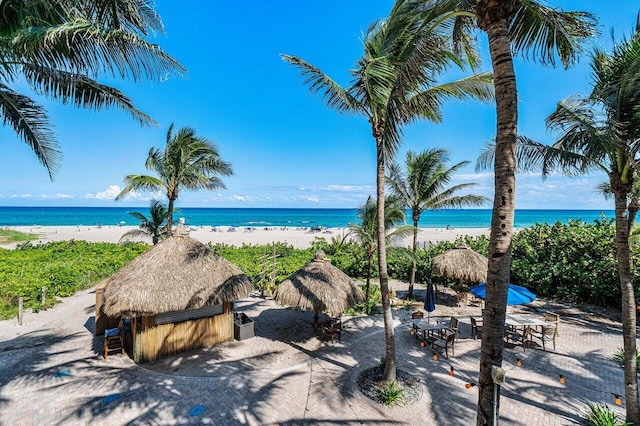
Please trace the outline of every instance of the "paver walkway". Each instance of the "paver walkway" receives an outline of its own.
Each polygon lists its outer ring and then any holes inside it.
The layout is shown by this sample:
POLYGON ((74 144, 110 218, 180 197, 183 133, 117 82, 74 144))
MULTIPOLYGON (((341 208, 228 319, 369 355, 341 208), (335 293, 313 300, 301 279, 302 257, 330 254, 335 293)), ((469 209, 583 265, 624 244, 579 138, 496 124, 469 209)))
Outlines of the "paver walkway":
MULTIPOLYGON (((471 339, 468 317, 461 316, 461 337, 455 347, 455 357, 433 361, 429 349, 421 348, 410 334, 408 323, 397 320, 395 329, 398 367, 416 376, 422 385, 422 397, 412 405, 392 409, 375 404, 361 394, 355 382, 360 372, 377 364, 385 349, 381 316, 346 318, 344 340, 333 344, 319 341, 306 321, 309 314, 282 309, 268 299, 250 298, 237 306, 256 320, 256 338, 174 356, 149 365, 137 366, 126 356, 112 355, 105 361, 100 354, 101 339, 92 337, 93 291, 84 291, 46 312, 28 315, 23 326, 17 326, 14 320, 0 322, 0 425, 46 425, 69 424, 115 425, 124 424, 301 425, 305 424, 342 425, 406 424, 415 425, 474 425, 477 388, 466 389, 465 383, 477 380, 480 341, 471 339), (456 373, 453 377, 449 375, 451 365, 456 373)), ((570 425, 578 421, 587 401, 605 403, 622 415, 624 410, 613 405, 613 394, 624 395, 622 369, 608 358, 622 343, 620 324, 606 320, 586 320, 579 315, 563 315, 556 352, 507 346, 503 366, 507 371, 507 382, 501 389, 501 425, 570 425), (516 358, 521 358, 522 367, 515 367, 516 358), (567 379, 564 385, 559 382, 559 374, 567 379)))

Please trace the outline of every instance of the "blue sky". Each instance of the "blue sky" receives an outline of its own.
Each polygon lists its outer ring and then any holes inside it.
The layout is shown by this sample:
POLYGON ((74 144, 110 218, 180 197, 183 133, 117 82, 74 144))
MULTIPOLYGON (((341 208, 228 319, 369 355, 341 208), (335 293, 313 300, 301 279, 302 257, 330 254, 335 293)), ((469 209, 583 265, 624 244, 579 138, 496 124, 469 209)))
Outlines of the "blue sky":
MULTIPOLYGON (((180 2, 157 0, 157 8, 164 21, 166 34, 152 39, 182 63, 189 71, 185 78, 171 78, 162 82, 108 82, 125 91, 138 107, 158 121, 158 127, 142 128, 123 112, 79 110, 40 98, 49 112, 64 154, 62 169, 53 183, 27 146, 9 128, 0 128, 4 160, 0 172, 0 206, 146 206, 152 194, 141 194, 118 203, 113 201, 127 174, 147 173, 143 166, 150 146, 163 147, 168 125, 189 126, 218 145, 222 157, 233 164, 236 175, 225 179, 228 189, 220 191, 181 192, 178 207, 357 207, 375 192, 375 149, 368 124, 364 118, 340 114, 325 107, 319 97, 309 94, 296 70, 281 61, 279 54, 284 53, 303 57, 346 86, 349 81, 348 71, 361 55, 361 36, 371 22, 388 14, 393 2, 364 0, 309 2, 294 0, 276 0, 265 2, 192 1, 187 8, 180 2)), ((495 133, 495 107, 473 103, 449 103, 445 108, 443 124, 420 123, 407 128, 398 159, 409 149, 417 151, 432 147, 445 148, 451 152, 451 163, 468 160, 473 163, 457 175, 457 182, 478 182, 475 193, 493 197, 492 173, 474 173, 473 164, 481 148, 495 133)), ((587 55, 568 72, 516 59, 519 96, 519 132, 547 144, 553 140, 543 122, 559 100, 574 93, 587 93, 591 79, 587 55)), ((612 209, 612 204, 594 191, 594 186, 605 177, 593 175, 571 179, 555 175, 543 182, 538 174, 518 175, 517 208, 562 209, 612 209)), ((638 12, 636 2, 617 0, 610 2, 556 0, 553 5, 569 10, 581 9, 599 16, 602 34, 593 45, 611 46, 610 28, 614 28, 617 35, 629 34, 638 12)), ((485 60, 482 69, 491 69, 486 52, 487 38, 482 32, 478 36, 485 60)), ((442 82, 455 78, 454 74, 442 77, 442 82)))

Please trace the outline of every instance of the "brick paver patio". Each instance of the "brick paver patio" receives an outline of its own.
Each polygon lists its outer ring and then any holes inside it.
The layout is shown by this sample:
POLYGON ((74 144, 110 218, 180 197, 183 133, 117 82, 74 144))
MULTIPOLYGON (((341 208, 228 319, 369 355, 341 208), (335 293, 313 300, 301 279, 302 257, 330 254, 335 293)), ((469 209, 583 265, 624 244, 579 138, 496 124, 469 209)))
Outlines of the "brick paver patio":
MULTIPOLYGON (((40 326, 17 326, 13 320, 0 323, 0 425, 47 425, 70 424, 112 425, 127 424, 295 425, 310 424, 370 425, 381 424, 440 425, 474 425, 478 388, 465 388, 464 383, 477 381, 480 341, 472 339, 468 315, 460 315, 460 338, 455 347, 455 356, 448 360, 441 356, 434 362, 429 348, 421 348, 410 334, 408 323, 397 320, 395 330, 398 367, 420 379, 423 394, 418 401, 408 406, 389 408, 374 403, 361 394, 355 382, 360 372, 377 364, 385 349, 381 316, 345 319, 344 341, 333 344, 321 342, 314 336, 304 313, 294 313, 275 306, 272 300, 254 297, 238 305, 255 319, 257 337, 240 342, 231 342, 212 349, 186 353, 148 365, 137 366, 125 355, 111 355, 106 361, 101 357, 100 340, 91 335, 93 293, 86 290, 51 310, 30 316, 40 326), (278 317, 286 312, 288 323, 278 323, 278 317), (199 405, 201 413, 189 411, 199 405), (456 374, 448 375, 452 365, 456 374)), ((623 415, 623 408, 614 406, 614 394, 624 395, 622 369, 609 358, 622 343, 620 324, 604 319, 586 319, 578 315, 563 316, 556 351, 506 345, 503 367, 507 370, 507 381, 501 390, 500 420, 503 425, 575 425, 586 408, 586 402, 605 403, 623 415), (559 375, 565 376, 566 384, 560 384, 559 375), (515 366, 519 357, 523 366, 515 366)))

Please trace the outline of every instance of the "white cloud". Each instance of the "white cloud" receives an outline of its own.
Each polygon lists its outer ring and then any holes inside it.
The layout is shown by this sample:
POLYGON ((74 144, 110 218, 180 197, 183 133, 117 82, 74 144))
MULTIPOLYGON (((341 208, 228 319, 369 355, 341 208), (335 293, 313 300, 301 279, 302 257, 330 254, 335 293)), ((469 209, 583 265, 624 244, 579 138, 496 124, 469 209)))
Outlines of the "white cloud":
POLYGON ((242 195, 233 194, 232 197, 234 200, 241 201, 250 201, 250 197, 240 196, 242 195))
MULTIPOLYGON (((95 194, 91 193, 87 193, 84 198, 103 200, 114 200, 117 195, 122 191, 119 185, 110 185, 103 191, 99 192, 95 194)), ((128 197, 126 198, 138 198, 136 197, 128 197)), ((132 193, 128 195, 134 195, 132 193)))
POLYGON ((11 193, 10 198, 15 199, 31 199, 33 195, 29 194, 12 194, 11 193))

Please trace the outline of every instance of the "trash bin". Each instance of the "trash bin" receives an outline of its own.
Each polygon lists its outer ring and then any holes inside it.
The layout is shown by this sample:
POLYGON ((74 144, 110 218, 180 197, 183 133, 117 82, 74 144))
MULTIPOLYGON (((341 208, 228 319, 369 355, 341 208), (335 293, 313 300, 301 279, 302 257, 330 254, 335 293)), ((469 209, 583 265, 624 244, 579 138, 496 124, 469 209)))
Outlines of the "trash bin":
POLYGON ((248 339, 255 336, 254 325, 254 321, 244 313, 235 312, 234 315, 234 338, 239 341, 248 339))

